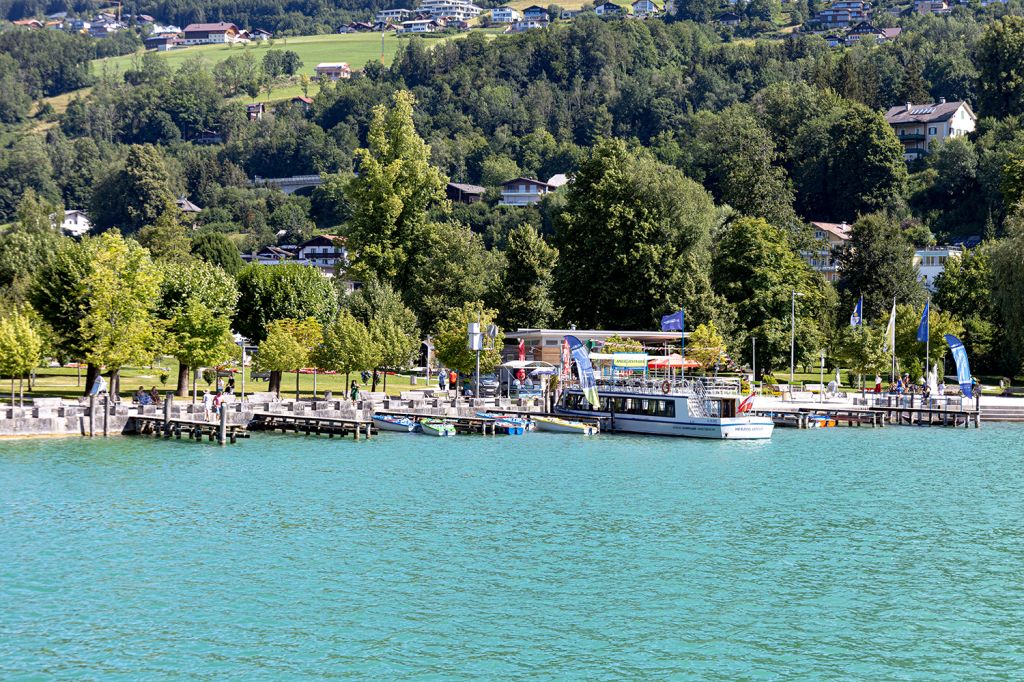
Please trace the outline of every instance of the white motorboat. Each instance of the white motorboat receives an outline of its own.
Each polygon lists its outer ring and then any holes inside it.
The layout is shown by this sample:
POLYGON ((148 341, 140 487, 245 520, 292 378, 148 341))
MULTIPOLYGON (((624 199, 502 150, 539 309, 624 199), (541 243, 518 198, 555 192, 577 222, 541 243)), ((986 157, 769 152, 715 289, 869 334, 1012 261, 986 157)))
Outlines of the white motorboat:
POLYGON ((596 407, 589 404, 578 386, 570 386, 564 392, 554 412, 569 418, 599 418, 609 431, 631 433, 731 440, 766 439, 772 436, 774 424, 770 418, 744 414, 738 379, 734 384, 721 380, 686 380, 598 382, 599 403, 596 407))

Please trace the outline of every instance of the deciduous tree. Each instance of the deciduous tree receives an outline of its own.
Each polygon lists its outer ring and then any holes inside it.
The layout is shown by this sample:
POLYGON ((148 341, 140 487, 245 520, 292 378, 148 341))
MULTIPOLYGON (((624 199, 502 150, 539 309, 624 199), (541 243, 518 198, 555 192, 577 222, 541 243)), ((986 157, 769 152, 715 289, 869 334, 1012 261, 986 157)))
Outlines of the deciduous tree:
POLYGON ((444 191, 446 180, 439 170, 429 165, 430 149, 415 130, 412 117, 414 101, 412 94, 401 90, 394 95, 391 109, 380 105, 375 108, 367 137, 368 147, 355 151, 359 174, 349 182, 346 194, 352 213, 347 230, 352 250, 360 267, 387 280, 393 280, 400 286, 404 284, 408 259, 414 253, 429 247, 427 210, 432 204, 445 204, 444 191))
MULTIPOLYGON (((439 324, 439 328, 435 338, 435 349, 438 360, 442 365, 467 375, 475 371, 476 352, 469 350, 467 334, 467 329, 470 322, 480 322, 481 330, 485 330, 496 320, 496 310, 485 309, 481 301, 465 303, 461 309, 451 311, 439 324)), ((498 336, 493 342, 493 348, 480 353, 480 373, 490 372, 501 363, 501 349, 504 343, 504 334, 499 330, 498 336)))
POLYGON ((705 190, 678 171, 628 149, 624 141, 602 139, 583 162, 567 190, 567 205, 556 225, 556 242, 560 255, 554 278, 559 301, 565 305, 565 318, 581 326, 632 328, 647 328, 656 322, 657 314, 688 304, 681 296, 688 273, 685 266, 706 265, 707 251, 715 215, 713 203, 705 190))

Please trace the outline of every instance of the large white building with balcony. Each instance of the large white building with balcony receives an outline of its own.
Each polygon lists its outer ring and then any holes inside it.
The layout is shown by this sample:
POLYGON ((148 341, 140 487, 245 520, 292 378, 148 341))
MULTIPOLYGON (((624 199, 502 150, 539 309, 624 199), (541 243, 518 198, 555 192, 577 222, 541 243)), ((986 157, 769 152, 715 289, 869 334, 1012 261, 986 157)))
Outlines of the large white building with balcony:
POLYGON ((885 119, 893 128, 904 148, 904 159, 909 160, 916 159, 928 153, 930 143, 967 135, 975 130, 977 117, 967 102, 961 101, 948 102, 943 98, 936 103, 916 104, 908 102, 904 105, 893 107, 886 112, 885 119))

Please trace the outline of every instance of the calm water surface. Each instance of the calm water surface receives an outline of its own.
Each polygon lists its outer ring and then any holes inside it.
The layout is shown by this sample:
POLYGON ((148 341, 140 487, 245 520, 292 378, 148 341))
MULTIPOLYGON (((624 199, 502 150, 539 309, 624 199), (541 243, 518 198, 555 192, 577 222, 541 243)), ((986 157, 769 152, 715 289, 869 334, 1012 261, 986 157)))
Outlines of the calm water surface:
POLYGON ((903 428, 779 431, 770 443, 725 443, 615 436, 591 439, 543 434, 520 437, 434 439, 388 433, 368 443, 263 434, 229 448, 137 439, 0 442, 0 680, 301 679, 806 679, 1021 680, 1024 668, 1024 429, 990 425, 978 431, 903 428))

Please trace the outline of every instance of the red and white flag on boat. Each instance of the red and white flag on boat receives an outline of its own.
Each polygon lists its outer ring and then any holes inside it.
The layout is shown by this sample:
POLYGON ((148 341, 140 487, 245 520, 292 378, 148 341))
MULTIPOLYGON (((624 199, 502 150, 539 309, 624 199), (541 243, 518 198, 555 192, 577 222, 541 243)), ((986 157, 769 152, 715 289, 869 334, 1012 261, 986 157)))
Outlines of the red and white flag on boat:
POLYGON ((756 394, 752 393, 741 402, 737 409, 738 413, 742 414, 752 409, 755 395, 756 394))
POLYGON ((518 345, 518 360, 525 361, 525 353, 526 355, 525 346, 525 340, 520 338, 518 345))

